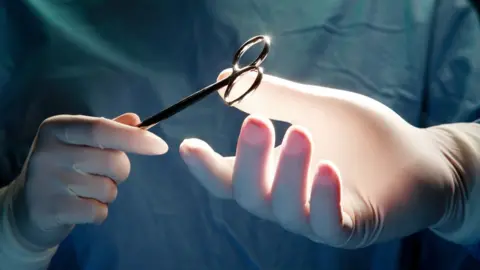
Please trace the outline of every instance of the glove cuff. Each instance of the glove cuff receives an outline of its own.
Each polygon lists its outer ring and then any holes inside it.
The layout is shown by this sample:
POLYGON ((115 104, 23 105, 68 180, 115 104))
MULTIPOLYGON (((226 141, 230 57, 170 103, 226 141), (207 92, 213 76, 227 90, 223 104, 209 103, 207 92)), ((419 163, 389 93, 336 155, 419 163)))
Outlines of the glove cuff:
POLYGON ((429 129, 434 135, 445 157, 450 163, 452 170, 452 176, 455 186, 450 199, 449 206, 441 222, 431 228, 434 233, 447 240, 460 244, 472 244, 480 241, 480 137, 480 125, 473 123, 458 123, 433 127, 429 129))
POLYGON ((12 201, 16 193, 17 183, 14 181, 8 186, 0 190, 0 205, 1 209, 0 224, 0 236, 2 236, 2 240, 0 243, 0 261, 2 262, 2 266, 7 265, 9 269, 30 269, 33 267, 41 269, 46 269, 57 248, 56 247, 46 250, 34 251, 28 248, 22 243, 26 243, 18 231, 13 212, 12 201))

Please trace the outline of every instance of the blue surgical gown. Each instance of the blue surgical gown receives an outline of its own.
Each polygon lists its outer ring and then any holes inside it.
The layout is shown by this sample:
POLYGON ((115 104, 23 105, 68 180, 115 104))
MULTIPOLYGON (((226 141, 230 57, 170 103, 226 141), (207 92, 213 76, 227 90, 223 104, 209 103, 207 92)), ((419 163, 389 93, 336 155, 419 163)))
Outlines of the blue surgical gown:
MULTIPOLYGON (((253 35, 268 34, 273 37, 272 51, 264 66, 268 73, 300 82, 346 89, 370 96, 389 106, 414 126, 423 127, 452 122, 473 121, 480 117, 480 23, 474 9, 464 0, 324 0, 320 1, 266 0, 165 0, 161 1, 89 0, 0 0, 0 133, 2 180, 5 184, 19 172, 40 121, 52 115, 63 113, 113 117, 125 112, 136 112, 143 118, 162 109, 215 80, 219 71, 230 66, 232 55, 240 44, 253 35)), ((120 186, 118 200, 111 205, 108 219, 101 226, 79 225, 61 245, 49 269, 53 270, 256 269, 395 270, 408 269, 457 270, 480 269, 480 263, 469 253, 472 248, 449 243, 426 231, 401 239, 356 250, 335 249, 287 232, 277 225, 254 217, 230 201, 219 200, 209 195, 187 171, 176 149, 183 138, 197 137, 206 141, 222 154, 234 154, 238 133, 245 114, 224 105, 216 94, 166 121, 152 130, 170 144, 171 149, 167 155, 158 157, 131 156, 132 171, 128 181, 120 186)), ((276 122, 280 141, 286 126, 276 122)))

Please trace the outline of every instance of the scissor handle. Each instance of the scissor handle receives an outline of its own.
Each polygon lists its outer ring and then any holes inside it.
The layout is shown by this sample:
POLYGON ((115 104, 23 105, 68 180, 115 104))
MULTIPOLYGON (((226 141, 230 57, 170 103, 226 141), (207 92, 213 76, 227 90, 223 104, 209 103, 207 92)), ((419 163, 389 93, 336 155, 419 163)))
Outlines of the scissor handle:
POLYGON ((256 90, 260 84, 263 78, 263 69, 255 66, 247 66, 231 74, 227 79, 229 81, 226 89, 224 95, 224 101, 227 105, 231 106, 234 104, 239 102, 252 92, 256 90), (239 78, 247 72, 253 72, 254 70, 257 74, 257 75, 254 81, 250 87, 241 95, 233 100, 229 100, 229 97, 233 88, 236 83, 238 78, 239 78))
POLYGON ((232 74, 228 77, 204 88, 185 98, 154 115, 146 119, 136 127, 144 129, 149 129, 161 121, 172 116, 204 98, 210 94, 226 86, 227 88, 224 97, 225 103, 230 106, 235 103, 240 101, 259 86, 263 77, 263 71, 260 66, 267 56, 270 48, 270 38, 267 36, 255 36, 244 43, 236 53, 234 57, 232 74), (257 76, 250 88, 239 97, 231 101, 227 100, 238 78, 247 72, 251 72, 253 71, 257 72, 257 76), (260 54, 251 64, 241 68, 238 64, 241 57, 251 46, 263 41, 264 43, 264 48, 260 54))
POLYGON ((263 42, 264 46, 261 52, 257 58, 251 63, 246 66, 252 66, 259 67, 263 62, 266 58, 269 52, 270 48, 270 38, 267 36, 259 35, 261 36, 255 36, 246 41, 237 51, 234 56, 232 64, 233 66, 233 72, 238 71, 242 68, 239 66, 239 62, 244 53, 249 50, 252 46, 261 42, 263 42))
POLYGON ((229 81, 224 96, 225 103, 230 106, 235 103, 239 102, 249 94, 258 88, 263 78, 263 70, 260 66, 268 55, 270 48, 270 38, 267 36, 255 36, 246 41, 237 51, 234 56, 232 64, 233 64, 233 69, 231 75, 227 78, 229 81), (237 80, 239 78, 244 74, 252 71, 256 72, 257 76, 255 80, 248 90, 246 91, 240 96, 232 100, 228 100, 229 95, 230 95, 237 80), (256 59, 248 65, 244 67, 240 67, 239 62, 244 53, 249 49, 256 44, 261 42, 265 43, 264 44, 262 51, 256 59))

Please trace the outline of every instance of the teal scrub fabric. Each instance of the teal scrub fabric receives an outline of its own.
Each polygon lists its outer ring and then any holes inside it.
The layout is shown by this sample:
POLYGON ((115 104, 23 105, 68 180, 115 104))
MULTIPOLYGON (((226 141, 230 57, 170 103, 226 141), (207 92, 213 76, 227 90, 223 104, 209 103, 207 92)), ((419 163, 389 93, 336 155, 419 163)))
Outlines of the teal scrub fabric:
MULTIPOLYGON (((136 1, 114 0, 0 0, 0 164, 3 184, 7 184, 19 172, 39 124, 48 116, 63 113, 113 117, 125 112, 134 112, 144 118, 213 82, 219 71, 230 66, 233 54, 240 44, 253 35, 268 34, 273 38, 272 50, 264 66, 268 73, 304 83, 342 88, 370 96, 389 106, 412 124, 421 127, 453 122, 470 122, 480 118, 480 24, 475 10, 464 0, 399 1, 395 0, 252 1, 226 0, 140 0, 136 1)), ((426 231, 402 239, 357 250, 344 250, 313 243, 302 237, 287 232, 275 224, 255 218, 232 202, 219 200, 210 196, 187 171, 176 149, 183 138, 197 137, 207 141, 222 154, 234 154, 239 129, 246 114, 225 106, 216 95, 167 120, 151 130, 171 144, 168 155, 157 157, 131 156, 132 170, 129 181, 120 186, 118 199, 110 207, 109 218, 102 226, 79 225, 61 245, 49 270, 216 269, 268 269, 383 270, 420 269, 453 270, 480 269, 469 248, 449 243, 426 231)), ((278 142, 286 126, 276 122, 278 142)))

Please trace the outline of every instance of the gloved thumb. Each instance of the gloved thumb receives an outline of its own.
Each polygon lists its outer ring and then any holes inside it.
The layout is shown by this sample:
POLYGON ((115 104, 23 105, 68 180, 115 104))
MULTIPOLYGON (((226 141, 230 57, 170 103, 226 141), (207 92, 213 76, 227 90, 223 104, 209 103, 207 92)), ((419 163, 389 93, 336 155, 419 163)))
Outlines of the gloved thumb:
POLYGON ((140 117, 137 114, 133 113, 125 113, 113 119, 114 121, 127 125, 132 126, 136 126, 141 123, 140 117))
MULTIPOLYGON (((262 81, 257 89, 248 95, 238 103, 232 105, 236 108, 249 114, 254 114, 261 115, 273 120, 277 120, 299 125, 304 125, 306 120, 314 116, 320 117, 320 114, 337 114, 362 115, 371 113, 375 114, 386 113, 391 116, 393 111, 379 102, 363 95, 348 91, 325 87, 303 84, 266 74, 264 74, 262 81)), ((257 75, 255 72, 248 72, 238 78, 230 94, 230 98, 239 96, 251 86, 257 75)), ((220 73, 217 80, 223 79, 231 74, 231 69, 226 69, 220 73)), ((218 91, 219 95, 224 99, 226 87, 218 91)), ((400 116, 393 116, 399 120, 400 116)))
MULTIPOLYGON (((233 106, 249 114, 256 114, 264 116, 273 120, 278 120, 292 123, 295 122, 296 115, 292 114, 291 109, 304 105, 301 103, 308 103, 308 97, 302 91, 306 86, 297 83, 269 75, 264 74, 262 81, 258 88, 238 103, 234 104, 233 106)), ((255 72, 247 72, 238 78, 230 94, 230 99, 241 95, 251 86, 257 75, 255 72)), ((231 74, 231 69, 225 69, 219 75, 217 80, 223 79, 231 74)), ((225 100, 225 94, 226 86, 217 92, 225 100)))

